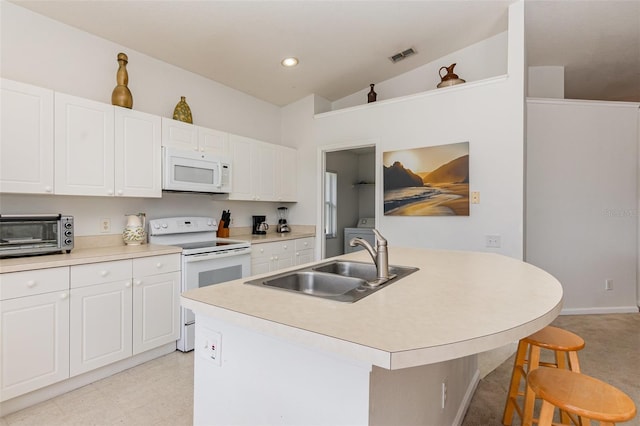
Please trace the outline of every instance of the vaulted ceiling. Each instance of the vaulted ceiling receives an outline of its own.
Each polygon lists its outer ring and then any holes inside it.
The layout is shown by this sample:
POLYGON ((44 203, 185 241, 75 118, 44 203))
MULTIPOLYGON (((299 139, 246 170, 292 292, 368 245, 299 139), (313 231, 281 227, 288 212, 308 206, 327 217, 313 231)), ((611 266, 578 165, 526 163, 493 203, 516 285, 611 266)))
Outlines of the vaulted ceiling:
MULTIPOLYGON (((506 30, 508 7, 514 0, 474 1, 269 1, 192 1, 182 0, 160 1, 116 0, 85 1, 71 0, 12 0, 15 4, 208 78, 277 105, 285 105, 312 93, 335 100, 363 89, 372 81, 383 81, 506 30), (417 53, 395 64, 388 57, 412 47, 417 53), (297 67, 286 69, 279 64, 285 56, 295 56, 301 61, 297 67)), ((529 66, 556 65, 565 66, 565 94, 567 98, 582 99, 640 101, 640 0, 581 1, 526 1, 527 62, 529 66)))

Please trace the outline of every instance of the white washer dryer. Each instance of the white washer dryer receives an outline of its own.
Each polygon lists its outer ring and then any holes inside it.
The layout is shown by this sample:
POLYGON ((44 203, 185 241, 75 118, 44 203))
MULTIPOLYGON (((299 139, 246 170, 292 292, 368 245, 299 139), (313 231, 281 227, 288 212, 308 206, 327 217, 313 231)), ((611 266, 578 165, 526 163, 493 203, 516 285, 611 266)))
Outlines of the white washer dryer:
POLYGON ((375 236, 372 230, 375 225, 375 218, 359 218, 357 227, 344 228, 344 254, 360 250, 364 250, 363 246, 350 247, 349 242, 352 238, 359 237, 370 243, 373 246, 375 246, 375 236))

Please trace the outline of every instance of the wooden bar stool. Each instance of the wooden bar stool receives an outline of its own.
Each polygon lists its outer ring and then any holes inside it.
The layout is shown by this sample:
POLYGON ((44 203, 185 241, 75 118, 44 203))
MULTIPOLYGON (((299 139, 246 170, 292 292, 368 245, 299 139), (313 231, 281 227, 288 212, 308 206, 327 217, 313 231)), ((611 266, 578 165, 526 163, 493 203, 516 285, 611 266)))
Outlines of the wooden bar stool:
MULTIPOLYGON (((532 424, 535 401, 535 395, 526 383, 527 374, 540 366, 556 367, 560 369, 568 369, 575 372, 580 372, 580 368, 577 351, 583 349, 585 345, 584 339, 575 334, 557 327, 547 326, 541 330, 519 341, 512 373, 511 381, 503 416, 503 424, 508 426, 512 424, 514 411, 519 415, 522 425, 528 426, 532 424), (554 351, 555 363, 540 362, 540 354, 542 348, 554 351), (521 407, 518 403, 517 396, 524 396, 524 401, 521 407), (520 388, 522 379, 525 383, 525 391, 521 393, 520 388)), ((568 416, 563 413, 563 421, 569 421, 568 416)))
POLYGON ((622 422, 630 420, 636 416, 636 406, 629 396, 617 388, 590 376, 565 370, 541 367, 529 373, 528 380, 529 385, 536 395, 542 399, 542 405, 538 426, 551 426, 555 408, 580 416, 583 425, 589 425, 591 420, 598 420, 601 426, 612 426, 616 422, 622 422))

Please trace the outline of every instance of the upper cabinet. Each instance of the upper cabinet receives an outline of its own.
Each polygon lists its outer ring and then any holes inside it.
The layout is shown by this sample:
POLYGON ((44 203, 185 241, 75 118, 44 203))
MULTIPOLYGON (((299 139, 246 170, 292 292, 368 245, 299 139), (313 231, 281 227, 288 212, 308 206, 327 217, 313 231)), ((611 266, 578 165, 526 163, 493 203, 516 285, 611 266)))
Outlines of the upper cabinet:
POLYGON ((54 152, 53 91, 9 80, 0 80, 1 99, 0 114, 0 192, 13 193, 52 194, 54 189, 54 165, 53 158, 54 152))
POLYGON ((154 197, 161 197, 161 159, 160 118, 155 116, 94 101, 63 94, 55 93, 55 193, 67 195, 154 197))
POLYGON ((201 152, 205 152, 218 155, 229 155, 229 137, 228 133, 191 124, 167 118, 162 118, 162 145, 188 150, 201 152))
POLYGON ((230 151, 232 158, 232 191, 229 195, 230 200, 268 201, 285 202, 296 202, 295 170, 296 164, 296 150, 291 148, 263 142, 253 139, 236 135, 230 135, 229 140, 230 151))

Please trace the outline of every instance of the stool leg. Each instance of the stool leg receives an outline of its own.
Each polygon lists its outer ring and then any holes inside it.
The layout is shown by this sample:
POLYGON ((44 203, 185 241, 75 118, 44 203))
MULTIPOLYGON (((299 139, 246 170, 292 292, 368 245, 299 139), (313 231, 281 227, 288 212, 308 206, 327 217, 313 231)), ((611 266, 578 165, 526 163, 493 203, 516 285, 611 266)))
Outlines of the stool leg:
POLYGON ((517 401, 517 397, 521 379, 523 375, 523 371, 527 350, 528 344, 522 340, 519 342, 513 369, 509 391, 507 397, 502 421, 504 425, 509 426, 512 424, 514 411, 517 401))
MULTIPOLYGON (((529 385, 527 380, 525 395, 522 423, 523 426, 532 426, 533 414, 535 402, 535 394, 529 385)), ((540 347, 530 344, 527 374, 539 367, 540 359, 540 347)))
POLYGON ((576 351, 570 351, 568 352, 569 360, 569 364, 571 371, 575 372, 580 373, 580 367, 578 357, 578 355, 576 351))
POLYGON ((538 426, 550 426, 552 425, 554 410, 554 406, 547 401, 543 400, 539 419, 538 426))

